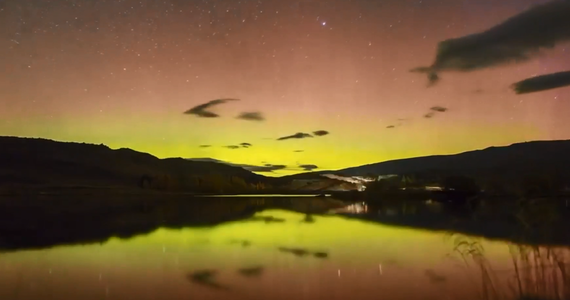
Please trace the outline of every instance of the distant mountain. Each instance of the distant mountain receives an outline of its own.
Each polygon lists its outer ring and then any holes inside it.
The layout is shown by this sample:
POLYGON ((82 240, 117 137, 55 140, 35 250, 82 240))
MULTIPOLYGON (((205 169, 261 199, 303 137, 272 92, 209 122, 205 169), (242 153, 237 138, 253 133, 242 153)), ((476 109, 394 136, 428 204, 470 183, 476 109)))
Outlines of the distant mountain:
POLYGON ((558 174, 562 176, 570 176, 570 140, 556 140, 554 141, 534 141, 514 144, 501 147, 490 147, 485 149, 465 152, 453 155, 438 155, 395 160, 371 164, 334 171, 336 173, 348 176, 363 176, 369 174, 379 175, 421 173, 458 174, 477 176, 518 176, 523 174, 538 173, 558 174))
POLYGON ((159 189, 168 189, 173 188, 192 191, 231 192, 246 189, 261 190, 271 188, 276 188, 284 191, 354 189, 354 185, 348 185, 343 181, 324 178, 322 174, 336 174, 346 176, 384 175, 391 174, 466 175, 476 177, 516 177, 535 174, 551 174, 570 182, 570 140, 552 141, 537 141, 515 144, 503 147, 494 147, 452 155, 439 155, 396 160, 366 165, 333 171, 317 171, 281 177, 266 177, 244 169, 244 165, 232 164, 210 158, 185 159, 179 158, 160 159, 152 155, 125 148, 111 150, 108 146, 80 143, 60 142, 44 139, 9 137, 0 137, 0 187, 9 185, 94 186, 138 187, 145 176, 156 179, 153 183, 160 182, 159 189))
POLYGON ((220 186, 228 186, 232 184, 253 185, 271 180, 266 177, 253 173, 242 168, 212 161, 191 161, 180 158, 173 158, 161 159, 147 153, 138 152, 127 148, 111 149, 107 146, 82 143, 60 142, 44 139, 12 137, 0 137, 0 185, 13 184, 60 185, 125 186, 137 187, 143 175, 151 177, 167 177, 181 187, 194 184, 204 186, 204 181, 209 180, 220 186))

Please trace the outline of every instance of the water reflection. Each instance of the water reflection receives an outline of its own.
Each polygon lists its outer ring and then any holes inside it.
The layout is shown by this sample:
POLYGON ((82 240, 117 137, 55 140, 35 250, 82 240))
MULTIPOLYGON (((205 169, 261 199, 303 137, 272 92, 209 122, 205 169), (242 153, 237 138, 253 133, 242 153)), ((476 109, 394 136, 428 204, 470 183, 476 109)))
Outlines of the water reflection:
POLYGON ((187 275, 187 278, 191 281, 198 284, 211 288, 221 290, 228 290, 229 288, 220 284, 216 282, 215 281, 215 276, 218 272, 215 270, 199 270, 201 271, 196 271, 187 275))
POLYGON ((331 210, 331 212, 335 213, 356 214, 364 214, 368 213, 368 208, 366 203, 364 202, 360 202, 356 203, 352 203, 340 208, 331 210))
MULTIPOLYGON (((369 214, 330 215, 326 211, 344 212, 323 204, 299 204, 295 199, 291 207, 305 207, 307 211, 275 208, 286 205, 273 203, 273 208, 265 209, 238 202, 228 204, 239 217, 213 213, 215 209, 204 206, 200 211, 216 220, 227 220, 206 225, 161 227, 147 234, 141 234, 128 239, 113 237, 102 243, 78 245, 60 245, 48 249, 11 251, 0 254, 0 299, 291 299, 516 299, 522 297, 538 296, 565 300, 570 295, 568 277, 570 257, 568 249, 563 247, 520 246, 502 241, 493 241, 461 234, 388 225, 390 219, 394 223, 413 224, 409 216, 419 219, 429 215, 430 209, 399 208, 388 205, 369 205, 369 214), (399 213, 382 214, 390 209, 399 213), (320 214, 315 207, 321 207, 320 214)), ((197 216, 189 212, 176 214, 164 208, 162 214, 165 224, 181 224, 182 216, 197 216)), ((194 224, 206 224, 205 220, 193 219, 194 224)), ((220 204, 217 209, 228 208, 220 204)))
POLYGON ((296 256, 301 257, 309 256, 313 256, 317 258, 328 258, 328 254, 327 252, 319 251, 313 251, 315 252, 305 249, 299 248, 295 248, 279 247, 278 250, 285 253, 290 253, 296 256))
POLYGON ((190 199, 157 199, 149 200, 106 198, 107 199, 85 197, 80 200, 61 197, 36 200, 20 199, 16 200, 0 198, 0 249, 9 249, 13 250, 50 247, 55 245, 68 244, 101 243, 113 236, 127 239, 142 234, 146 234, 160 228, 207 227, 230 221, 241 220, 249 222, 274 223, 284 222, 284 220, 270 215, 256 216, 255 213, 264 209, 281 208, 304 213, 308 216, 295 221, 313 222, 310 214, 322 214, 333 208, 344 207, 344 202, 328 198, 259 198, 226 198, 190 199))
POLYGON ((264 269, 260 266, 256 266, 258 267, 243 268, 237 271, 243 276, 250 277, 257 277, 262 275, 264 269))

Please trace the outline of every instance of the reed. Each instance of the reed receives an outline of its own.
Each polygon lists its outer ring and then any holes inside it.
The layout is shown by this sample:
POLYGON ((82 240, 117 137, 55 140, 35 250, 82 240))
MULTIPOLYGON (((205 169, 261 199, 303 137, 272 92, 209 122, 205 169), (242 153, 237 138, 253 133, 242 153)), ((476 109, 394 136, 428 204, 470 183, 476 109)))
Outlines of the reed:
POLYGON ((506 270, 495 270, 485 255, 485 250, 479 240, 461 235, 453 235, 454 247, 451 257, 460 259, 470 272, 471 278, 476 284, 481 284, 478 298, 484 300, 566 300, 570 299, 570 249, 558 247, 536 246, 509 244, 509 250, 513 268, 506 270), (506 283, 500 280, 505 274, 508 278, 506 283))

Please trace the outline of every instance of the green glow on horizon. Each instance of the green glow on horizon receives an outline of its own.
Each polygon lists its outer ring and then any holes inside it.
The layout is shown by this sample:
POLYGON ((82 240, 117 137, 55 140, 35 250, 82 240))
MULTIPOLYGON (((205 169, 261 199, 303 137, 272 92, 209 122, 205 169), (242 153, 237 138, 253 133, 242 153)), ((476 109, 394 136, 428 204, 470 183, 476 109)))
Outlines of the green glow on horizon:
MULTIPOLYGON (((272 173, 259 173, 266 176, 280 176, 304 172, 297 164, 316 164, 320 169, 333 170, 396 159, 438 154, 452 154, 494 146, 506 145, 522 141, 540 139, 542 132, 536 127, 521 123, 515 126, 501 126, 479 125, 479 130, 458 125, 452 126, 445 124, 420 126, 425 130, 417 132, 412 125, 407 129, 403 128, 397 134, 393 131, 371 132, 359 135, 352 135, 350 130, 357 131, 356 125, 344 129, 340 127, 328 136, 296 141, 254 140, 241 136, 243 131, 252 133, 251 123, 243 126, 228 125, 229 129, 222 135, 216 136, 218 147, 206 148, 199 148, 198 144, 207 144, 214 140, 208 140, 206 132, 188 132, 189 143, 182 143, 176 130, 163 132, 152 123, 134 126, 124 123, 115 125, 114 134, 110 135, 105 133, 104 128, 93 128, 88 123, 78 124, 63 122, 61 128, 44 132, 40 137, 63 141, 105 144, 113 149, 130 148, 137 151, 150 153, 160 158, 176 157, 191 158, 199 158, 208 157, 239 164, 260 165, 266 163, 287 165, 289 169, 276 171, 272 173), (254 145, 248 149, 229 150, 218 146, 241 143, 250 142, 254 145), (303 153, 295 153, 295 149, 305 149, 303 153), (145 130, 146 134, 141 136, 140 132, 145 130)), ((30 133, 42 129, 27 125, 21 125, 10 130, 0 130, 18 136, 34 136, 30 133)), ((256 136, 271 136, 270 130, 264 129, 269 127, 263 126, 257 129, 256 136)), ((187 120, 171 121, 171 127, 175 128, 184 127, 187 120)), ((201 125, 195 126, 207 126, 203 120, 199 120, 201 125)))

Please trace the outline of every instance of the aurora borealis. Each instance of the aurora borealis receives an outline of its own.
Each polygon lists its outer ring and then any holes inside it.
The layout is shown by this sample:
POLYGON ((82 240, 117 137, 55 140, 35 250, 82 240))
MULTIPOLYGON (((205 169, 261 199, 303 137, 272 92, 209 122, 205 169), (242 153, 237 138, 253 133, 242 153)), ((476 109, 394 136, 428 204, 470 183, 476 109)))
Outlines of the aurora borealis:
POLYGON ((336 169, 393 159, 434 154, 445 154, 530 140, 570 138, 569 87, 519 95, 510 90, 511 84, 535 76, 570 70, 570 44, 563 43, 526 62, 498 66, 472 72, 447 72, 436 86, 426 88, 426 77, 408 71, 433 60, 439 41, 483 31, 537 4, 549 2, 542 0, 419 0, 247 1, 115 0, 39 1, 3 0, 0 6, 0 135, 40 137, 58 140, 106 144, 113 148, 127 147, 160 157, 213 158, 238 164, 259 165, 269 164, 289 166, 274 175, 302 172, 301 165, 315 165, 322 169, 336 169), (239 98, 208 109, 216 118, 182 113, 213 99, 239 98), (312 138, 277 139, 300 134, 311 134, 312 138), (319 131, 330 132, 321 136, 312 134, 319 131), (244 144, 248 147, 227 147, 244 144))

